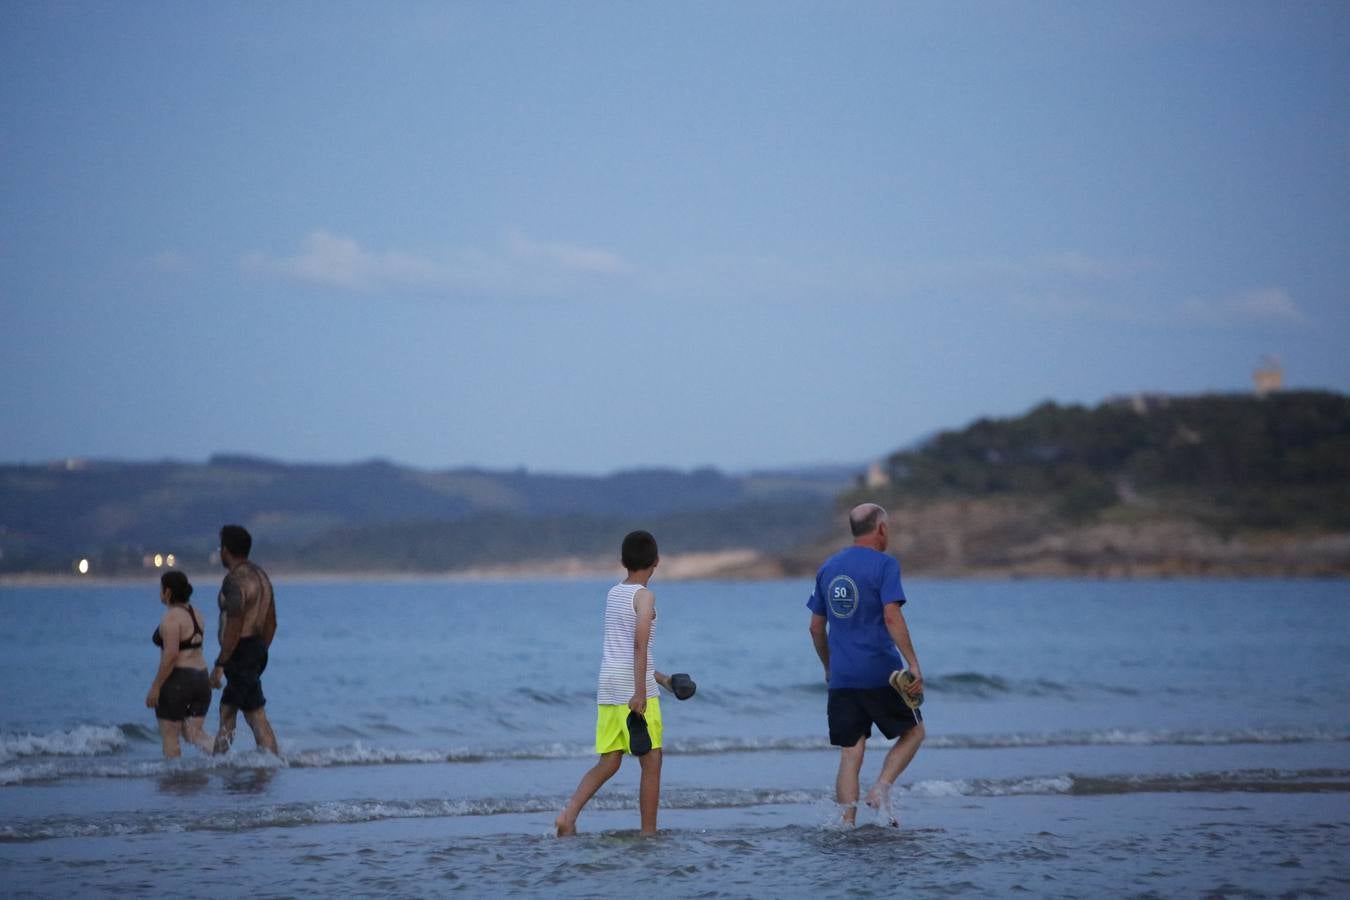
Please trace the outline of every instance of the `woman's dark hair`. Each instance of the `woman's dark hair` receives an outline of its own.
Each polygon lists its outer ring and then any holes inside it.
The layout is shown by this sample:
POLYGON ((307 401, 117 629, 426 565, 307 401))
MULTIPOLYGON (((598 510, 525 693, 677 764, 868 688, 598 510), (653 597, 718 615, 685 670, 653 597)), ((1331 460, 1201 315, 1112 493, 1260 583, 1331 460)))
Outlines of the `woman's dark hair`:
POLYGON ((649 568, 656 564, 658 557, 657 543, 653 535, 646 531, 639 530, 631 532, 624 538, 621 549, 621 560, 624 567, 630 571, 637 571, 649 568))
POLYGON ((170 603, 187 604, 194 590, 187 577, 183 572, 176 570, 171 570, 161 574, 161 587, 170 590, 170 603))

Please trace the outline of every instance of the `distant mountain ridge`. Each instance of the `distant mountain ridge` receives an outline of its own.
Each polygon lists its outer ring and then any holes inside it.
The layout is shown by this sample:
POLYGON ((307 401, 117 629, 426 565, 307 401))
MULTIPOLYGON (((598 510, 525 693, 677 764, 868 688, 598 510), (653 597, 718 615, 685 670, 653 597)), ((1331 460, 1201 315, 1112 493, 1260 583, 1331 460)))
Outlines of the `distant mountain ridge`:
MULTIPOLYGON (((375 567, 397 534, 399 550, 388 561, 421 570, 508 558, 536 558, 541 549, 529 539, 530 521, 548 521, 564 539, 552 542, 577 552, 614 543, 613 530, 674 518, 686 520, 687 544, 703 550, 727 537, 727 527, 714 521, 746 506, 760 508, 775 519, 789 516, 814 529, 848 481, 840 472, 822 468, 731 476, 709 467, 694 470, 640 469, 599 476, 567 475, 476 469, 422 470, 378 460, 344 465, 296 464, 238 455, 216 455, 205 463, 175 462, 68 461, 46 465, 0 465, 0 571, 68 571, 78 557, 95 560, 97 572, 112 574, 137 571, 148 554, 170 550, 186 563, 201 564, 215 547, 217 528, 228 521, 249 526, 271 559, 297 558, 297 565, 349 568, 352 561, 375 567), (409 533, 444 533, 447 529, 478 550, 482 558, 471 559, 462 552, 433 552, 424 540, 422 556, 408 559, 409 533), (351 548, 344 556, 321 551, 339 543, 351 548)), ((744 530, 739 546, 767 549, 801 538, 796 528, 744 530)))

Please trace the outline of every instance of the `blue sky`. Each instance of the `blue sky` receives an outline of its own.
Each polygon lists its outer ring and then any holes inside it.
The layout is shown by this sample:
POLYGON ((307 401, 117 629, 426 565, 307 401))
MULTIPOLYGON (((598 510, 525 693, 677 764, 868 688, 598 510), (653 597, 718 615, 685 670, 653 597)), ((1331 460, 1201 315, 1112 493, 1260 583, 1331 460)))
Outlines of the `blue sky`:
POLYGON ((981 415, 1014 415, 1043 400, 1090 403, 1132 391, 1246 391, 1263 355, 1279 357, 1289 386, 1350 391, 1350 7, 1345 4, 448 3, 0 4, 0 460, 205 458, 216 451, 325 462, 381 458, 434 469, 461 465, 597 473, 638 466, 753 468, 866 460, 981 415))

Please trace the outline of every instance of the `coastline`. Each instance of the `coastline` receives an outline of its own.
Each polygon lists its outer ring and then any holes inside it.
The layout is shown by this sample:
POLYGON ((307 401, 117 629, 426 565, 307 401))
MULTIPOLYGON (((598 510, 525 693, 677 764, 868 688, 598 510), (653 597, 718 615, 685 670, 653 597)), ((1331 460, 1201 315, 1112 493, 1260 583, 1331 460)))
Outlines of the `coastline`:
MULTIPOLYGON (((510 564, 483 565, 444 571, 418 571, 383 569, 345 571, 268 569, 273 581, 281 583, 366 582, 438 582, 531 580, 599 580, 623 576, 623 569, 613 559, 573 557, 533 560, 510 564)), ((754 550, 737 549, 732 550, 672 555, 661 559, 661 578, 673 581, 702 580, 737 577, 728 573, 753 570, 764 564, 764 558, 754 550)), ((0 587, 49 587, 131 585, 145 583, 155 578, 162 569, 149 569, 143 572, 100 576, 69 573, 0 573, 0 587)), ((206 583, 223 575, 223 569, 184 570, 192 581, 206 583)), ((762 580, 788 576, 767 574, 762 580)))
MULTIPOLYGON (((1350 560, 1329 560, 1320 555, 1281 554, 1278 558, 1192 558, 1180 557, 1132 559, 1117 552, 1066 559, 1056 556, 1010 562, 971 559, 904 566, 906 578, 978 581, 1032 580, 1088 580, 1131 581, 1203 579, 1258 580, 1272 578, 1330 580, 1350 579, 1350 560)), ((603 580, 623 576, 623 570, 610 559, 567 557, 479 566, 443 571, 415 571, 391 569, 340 570, 271 569, 273 581, 280 583, 364 582, 368 583, 499 582, 517 580, 578 581, 603 580)), ((665 581, 773 581, 812 577, 818 563, 840 547, 822 548, 817 556, 777 556, 744 549, 663 557, 660 574, 665 581)), ((79 575, 72 573, 0 573, 0 589, 87 586, 94 587, 145 584, 154 580, 161 569, 109 575, 79 575)), ((221 570, 185 570, 194 583, 210 584, 222 574, 221 570)), ((908 556, 901 551, 901 559, 908 564, 908 556)))

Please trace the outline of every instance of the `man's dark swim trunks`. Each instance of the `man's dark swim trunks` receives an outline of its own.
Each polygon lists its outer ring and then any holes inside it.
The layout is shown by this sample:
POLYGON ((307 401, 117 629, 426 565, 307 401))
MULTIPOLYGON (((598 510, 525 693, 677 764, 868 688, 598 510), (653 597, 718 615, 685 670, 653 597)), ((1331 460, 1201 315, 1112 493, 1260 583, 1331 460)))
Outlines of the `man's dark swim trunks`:
POLYGON ((161 688, 155 711, 157 719, 180 722, 187 718, 197 718, 206 716, 211 700, 211 688, 207 671, 202 669, 175 667, 161 688))
POLYGON ((852 688, 832 689, 828 690, 827 713, 831 745, 851 748, 859 739, 871 736, 871 727, 874 723, 886 738, 894 739, 908 732, 922 721, 922 716, 918 709, 910 709, 889 685, 883 688, 852 688))
POLYGON ((263 707, 266 702, 260 679, 268 660, 268 651, 259 636, 240 638, 230 658, 223 666, 226 683, 221 696, 221 704, 235 707, 246 713, 263 707))

